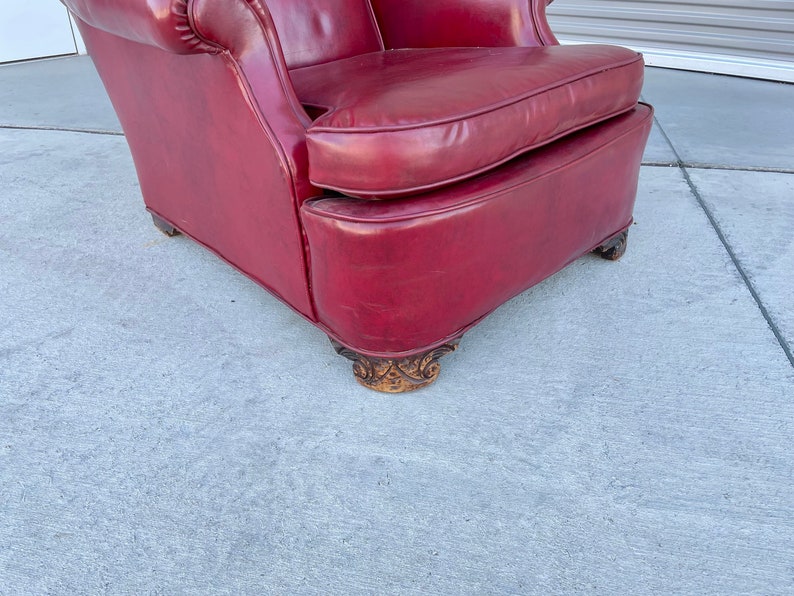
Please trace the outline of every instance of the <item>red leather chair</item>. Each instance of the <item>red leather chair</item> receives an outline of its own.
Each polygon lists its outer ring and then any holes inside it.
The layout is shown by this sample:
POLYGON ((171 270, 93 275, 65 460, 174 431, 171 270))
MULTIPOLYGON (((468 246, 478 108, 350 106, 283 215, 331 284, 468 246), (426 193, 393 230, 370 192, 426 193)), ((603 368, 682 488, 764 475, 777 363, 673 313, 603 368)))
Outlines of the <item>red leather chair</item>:
POLYGON ((120 119, 133 156, 147 208, 165 233, 182 232, 216 253, 328 334, 340 354, 354 360, 354 373, 362 384, 384 391, 406 391, 432 383, 439 371, 438 358, 455 349, 460 336, 501 304, 592 250, 614 260, 623 253, 635 197, 640 160, 651 124, 652 108, 638 103, 643 76, 642 56, 623 48, 599 45, 558 46, 545 18, 544 0, 63 0, 74 16, 120 119))

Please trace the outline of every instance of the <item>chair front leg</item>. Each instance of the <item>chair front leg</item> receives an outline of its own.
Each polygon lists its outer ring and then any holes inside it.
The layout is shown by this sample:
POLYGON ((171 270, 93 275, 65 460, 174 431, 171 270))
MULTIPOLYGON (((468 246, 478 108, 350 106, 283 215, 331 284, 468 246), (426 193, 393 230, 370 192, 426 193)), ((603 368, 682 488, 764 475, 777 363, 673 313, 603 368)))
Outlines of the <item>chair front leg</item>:
POLYGON ((441 368, 439 359, 457 349, 460 338, 430 350, 404 358, 381 358, 362 355, 340 344, 332 339, 331 343, 337 353, 353 362, 353 372, 359 383, 366 387, 377 391, 389 393, 402 393, 416 390, 432 384, 438 376, 441 368))

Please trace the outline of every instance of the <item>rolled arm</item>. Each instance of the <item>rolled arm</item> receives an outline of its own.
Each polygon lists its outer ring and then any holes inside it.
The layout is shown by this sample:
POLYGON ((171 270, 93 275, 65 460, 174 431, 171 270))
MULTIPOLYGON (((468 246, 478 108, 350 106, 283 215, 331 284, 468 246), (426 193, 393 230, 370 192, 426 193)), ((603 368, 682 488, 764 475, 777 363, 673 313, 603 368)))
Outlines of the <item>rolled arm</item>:
POLYGON ((558 43, 547 22, 545 9, 550 0, 371 0, 380 27, 385 46, 389 49, 413 47, 458 47, 537 46, 554 45, 558 43))
POLYGON ((302 136, 309 121, 294 92, 273 20, 264 0, 189 0, 191 21, 196 34, 207 43, 230 52, 238 64, 261 110, 268 118, 299 125, 302 136))
POLYGON ((188 12, 188 0, 150 0, 146 2, 130 0, 61 0, 70 12, 80 20, 90 26, 132 41, 157 47, 170 52, 182 54, 216 51, 205 44, 195 35, 190 26, 188 12))
POLYGON ((229 52, 239 65, 248 85, 268 120, 281 121, 304 130, 309 121, 294 94, 273 22, 263 0, 61 0, 76 17, 90 26, 136 42, 154 46, 166 51, 180 54, 229 52))
POLYGON ((295 94, 273 20, 264 0, 189 0, 191 20, 194 31, 205 42, 230 53, 239 70, 241 81, 262 119, 262 125, 290 171, 296 199, 300 200, 317 193, 308 180, 308 159, 305 137, 310 120, 295 94))

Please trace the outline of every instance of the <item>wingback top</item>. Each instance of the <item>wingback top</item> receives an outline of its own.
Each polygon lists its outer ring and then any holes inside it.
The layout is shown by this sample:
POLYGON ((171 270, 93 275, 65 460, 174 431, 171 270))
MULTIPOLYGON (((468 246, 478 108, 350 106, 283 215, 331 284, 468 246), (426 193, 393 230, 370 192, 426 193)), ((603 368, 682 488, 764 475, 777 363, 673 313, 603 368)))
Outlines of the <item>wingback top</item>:
MULTIPOLYGON (((239 0, 267 21, 273 21, 287 68, 298 68, 390 48, 409 47, 542 45, 557 43, 546 22, 544 11, 548 0, 392 0, 239 0)), ((151 45, 176 53, 217 52, 217 44, 203 38, 196 31, 190 0, 63 0, 74 14, 89 25, 130 40, 151 45)))
POLYGON ((383 49, 382 43, 369 0, 267 0, 267 4, 279 35, 286 63, 291 69, 349 57, 383 49))

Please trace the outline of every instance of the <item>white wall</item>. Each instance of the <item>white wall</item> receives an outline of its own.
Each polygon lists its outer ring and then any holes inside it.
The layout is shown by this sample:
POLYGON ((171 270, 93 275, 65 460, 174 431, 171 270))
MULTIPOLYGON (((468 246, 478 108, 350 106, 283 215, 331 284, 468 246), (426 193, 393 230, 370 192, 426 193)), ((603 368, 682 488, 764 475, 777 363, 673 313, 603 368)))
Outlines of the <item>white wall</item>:
POLYGON ((76 53, 85 53, 84 46, 77 30, 72 24, 66 8, 56 0, 0 0, 0 62, 5 62, 76 53))

